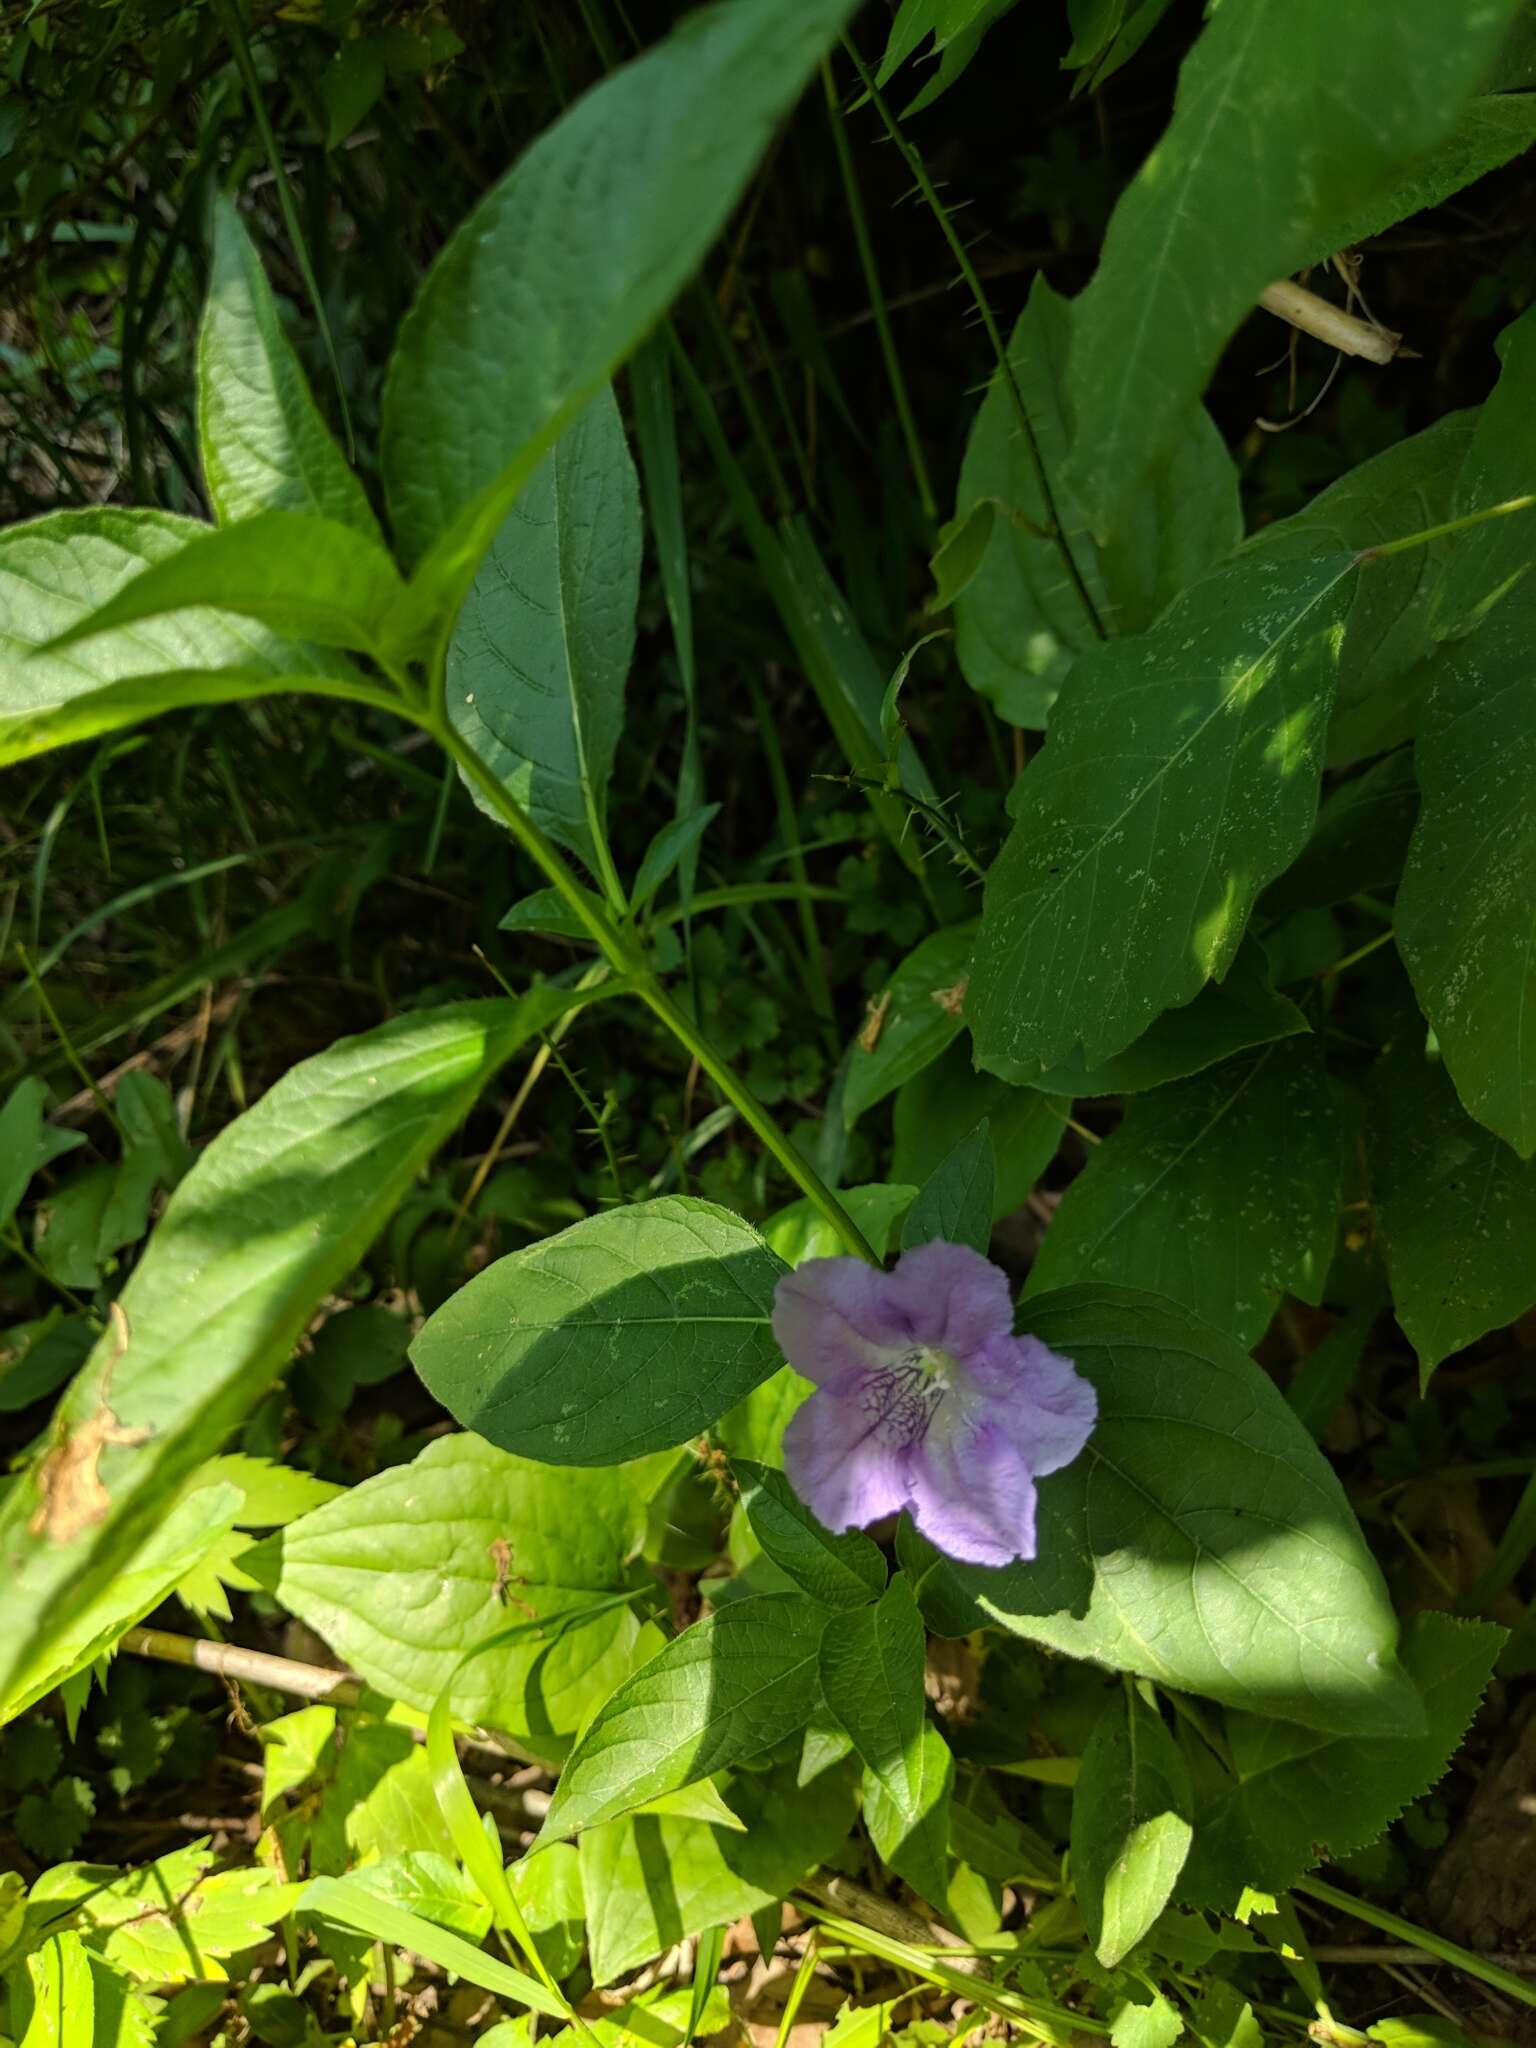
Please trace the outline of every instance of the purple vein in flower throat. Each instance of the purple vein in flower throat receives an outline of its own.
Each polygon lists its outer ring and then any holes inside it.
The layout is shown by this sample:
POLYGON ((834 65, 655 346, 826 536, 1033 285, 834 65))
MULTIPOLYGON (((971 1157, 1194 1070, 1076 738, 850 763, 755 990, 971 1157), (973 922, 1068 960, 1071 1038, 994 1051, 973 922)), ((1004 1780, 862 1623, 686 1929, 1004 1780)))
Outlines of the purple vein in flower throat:
POLYGON ((889 1273, 845 1256, 807 1261, 778 1281, 772 1327, 787 1360, 818 1388, 794 1415, 784 1437, 785 1470, 793 1488, 830 1530, 859 1528, 904 1508, 935 1547, 957 1560, 992 1566, 1035 1557, 1036 1480, 1077 1458, 1093 1429, 1097 1411, 1095 1391, 1071 1364, 1032 1336, 1014 1336, 1012 1304, 1006 1274, 969 1247, 937 1240, 906 1252, 889 1273))

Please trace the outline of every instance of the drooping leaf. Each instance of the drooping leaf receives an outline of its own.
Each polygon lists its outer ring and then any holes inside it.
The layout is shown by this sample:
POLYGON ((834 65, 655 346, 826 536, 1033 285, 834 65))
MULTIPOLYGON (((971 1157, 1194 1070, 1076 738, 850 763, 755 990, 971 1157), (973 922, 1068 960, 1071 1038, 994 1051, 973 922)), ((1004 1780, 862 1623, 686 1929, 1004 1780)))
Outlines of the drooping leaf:
POLYGON ((858 1530, 835 1533, 827 1530, 795 1494, 781 1471, 740 1458, 733 1462, 742 1487, 742 1499, 751 1527, 767 1555, 802 1589, 824 1605, 841 1609, 861 1608, 880 1597, 887 1581, 885 1563, 876 1545, 858 1530))
POLYGON ((1419 1358, 1421 1385, 1443 1358, 1518 1317, 1536 1301, 1536 1160, 1521 1160, 1499 1137, 1467 1116, 1442 1066, 1424 1055, 1422 1028, 1409 1023, 1401 1028, 1373 1076, 1370 1134, 1371 1190, 1396 1313, 1419 1358))
POLYGON ((1100 553, 1064 474, 1073 443, 1066 390, 1074 306, 1037 277, 1007 349, 1018 396, 1000 371, 995 374, 972 426, 957 492, 957 511, 988 501, 998 507, 981 564, 956 601, 956 653, 963 675, 1012 724, 1040 727, 1073 661, 1099 644, 1100 627, 1123 634, 1144 631, 1169 600, 1236 546, 1242 531, 1235 467, 1203 407, 1192 406, 1171 452, 1139 492, 1112 550, 1100 553), (1053 507, 1087 592, 1076 584, 1051 533, 1053 507), (1052 495, 1048 505, 1034 454, 1020 418, 1022 400, 1052 495))
MULTIPOLYGON (((739 1825, 729 1828, 665 1816, 635 1815, 584 1830, 579 1845, 593 1978, 607 1984, 705 1927, 729 1922, 781 1900, 801 1878, 840 1848, 853 1821, 853 1773, 822 1774, 813 1784, 796 1787, 792 1768, 781 1765, 768 1772, 741 1772, 730 1781, 727 1797, 739 1825)), ((528 1859, 531 1869, 565 1845, 555 1844, 528 1859)))
POLYGON ((1524 93, 1483 92, 1466 103, 1446 138, 1410 165, 1405 174, 1373 192, 1350 214, 1332 225, 1338 249, 1350 248, 1429 208, 1436 207, 1468 185, 1506 163, 1536 142, 1536 104, 1524 93))
POLYGON ((274 631, 324 645, 377 655, 388 648, 387 621, 404 588, 383 546, 349 526, 308 513, 275 510, 220 528, 193 528, 186 547, 149 566, 104 603, 72 624, 49 645, 49 654, 146 621, 210 607, 251 620, 274 631))
POLYGON ((379 531, 361 484, 346 465, 318 410, 302 368, 282 330, 277 308, 256 251, 231 200, 220 196, 215 202, 212 264, 197 350, 199 451, 210 500, 221 524, 280 508, 343 523, 377 544, 379 531))
POLYGON ((463 1423, 502 1447, 553 1464, 611 1464, 685 1442, 707 1427, 782 1364, 770 1325, 773 1290, 784 1265, 749 1225, 722 1207, 689 1197, 663 1197, 602 1213, 493 1264, 439 1309, 412 1345, 412 1357, 428 1389, 463 1423))
POLYGON ((843 1091, 843 1119, 850 1129, 870 1107, 938 1059, 963 1029, 962 1013, 976 924, 969 922, 929 935, 898 965, 885 989, 874 999, 850 1055, 843 1091))
POLYGON ((924 1685, 925 1632, 909 1580, 899 1573, 876 1602, 839 1616, 823 1635, 820 1653, 821 1695, 864 1763, 909 1825, 917 1819, 921 1784, 920 1743, 927 1712, 924 1685))
POLYGON ((979 1064, 1014 1081, 1033 1082, 1076 1055, 1092 1066, 1123 1050, 1164 1010, 1185 1004, 1230 967, 1257 893, 1300 851, 1315 819, 1322 742, 1331 699, 1353 558, 1329 552, 1294 564, 1241 560, 1196 584, 1142 637, 1110 643, 1078 663, 1054 711, 1050 739, 1016 784, 1009 802, 1015 825, 988 877, 966 1004, 979 1064))
POLYGON ((1268 960, 1260 943, 1246 933, 1225 976, 1207 984, 1189 1004, 1163 1012, 1126 1050, 1091 1068, 1081 1057, 1063 1062, 1033 1085, 1071 1097, 1134 1094, 1200 1073, 1239 1052, 1306 1032, 1306 1019, 1296 1004, 1273 988, 1268 960))
POLYGON ((636 1470, 560 1470, 527 1462, 471 1435, 456 1435, 433 1442, 407 1464, 393 1466, 294 1522, 244 1563, 289 1611, 312 1627, 341 1659, 386 1695, 427 1714, 450 1682, 453 1715, 517 1735, 567 1734, 631 1669, 640 1624, 628 1610, 608 1605, 588 1623, 564 1629, 557 1638, 514 1643, 465 1661, 465 1651, 510 1624, 577 1611, 622 1588, 645 1535, 649 1482, 636 1470))
POLYGON ((563 1769, 539 1839, 558 1840, 636 1809, 662 1794, 753 1759, 805 1724, 818 1700, 818 1649, 830 1615, 821 1605, 799 1594, 752 1597, 731 1603, 695 1623, 617 1689, 581 1737, 563 1769))
MULTIPOLYGON (((1536 393, 1536 320, 1529 311, 1501 332, 1496 343, 1501 365, 1498 383, 1479 411, 1454 492, 1451 511, 1457 518, 1531 495, 1536 438, 1531 425, 1532 400, 1536 393)), ((1531 508, 1451 535, 1443 572, 1432 603, 1432 627, 1439 637, 1457 638, 1471 631, 1528 573, 1536 553, 1531 508)))
POLYGON ((967 1245, 985 1255, 990 1241, 994 1206, 994 1175, 993 1150, 989 1128, 984 1120, 941 1160, 914 1199, 902 1223, 902 1247, 907 1249, 937 1240, 967 1245))
POLYGON ((431 555, 448 598, 461 594, 517 492, 561 431, 649 330, 698 265, 815 63, 851 12, 851 0, 749 0, 701 11, 642 57, 609 75, 573 105, 490 191, 447 244, 401 330, 384 389, 382 460, 396 531, 408 561, 431 555))
POLYGON ((1086 1449, 1073 1465, 1040 1481, 1038 1559, 996 1571, 942 1561, 904 1532, 904 1553, 933 1562, 921 1592, 929 1624, 948 1633, 967 1633, 981 1617, 1052 1648, 1253 1711, 1327 1730, 1417 1736, 1423 1712, 1396 1658, 1397 1623, 1385 1587, 1335 1475, 1267 1375, 1224 1336, 1156 1297, 1101 1287, 1076 1287, 1027 1303, 1022 1324, 1072 1361, 1097 1389, 1100 1419, 1086 1449))
POLYGON ((894 1109, 892 1171, 898 1179, 924 1185, 954 1146, 983 1123, 987 1124, 993 1159, 993 1223, 1014 1212, 1025 1200, 1059 1146, 1070 1103, 1058 1095, 1013 1086, 972 1069, 968 1047, 957 1044, 898 1091, 894 1109))
POLYGON ((937 1726, 923 1720, 899 1796, 886 1779, 866 1765, 863 1776, 863 1808, 865 1823, 877 1856, 930 1902, 946 1897, 955 1769, 953 1754, 937 1726))
POLYGON ((1106 1280, 1165 1296, 1248 1347, 1263 1335, 1284 1292, 1317 1302, 1333 1256, 1342 1160, 1342 1133, 1331 1099, 1321 1042, 1307 1035, 1287 1039, 1131 1101, 1123 1123, 1095 1149, 1085 1169, 1063 1195, 1029 1276, 1026 1292, 1034 1296, 1076 1282, 1106 1280))
POLYGON ((1507 599, 1472 638, 1449 646, 1438 665, 1415 755, 1423 800, 1399 891, 1396 924, 1398 945, 1464 1105, 1525 1158, 1536 1152, 1536 798, 1536 683, 1529 652, 1536 598, 1528 592, 1507 599))
POLYGON ((1389 10, 1353 10, 1342 16, 1325 0, 1229 0, 1211 16, 1182 68, 1172 122, 1115 208, 1097 273, 1078 304, 1069 384, 1078 430, 1073 476, 1096 533, 1114 530, 1130 492, 1169 443, 1231 334, 1269 283, 1335 252, 1357 230, 1362 197, 1389 186, 1450 135, 1497 52, 1517 0, 1488 0, 1448 13, 1439 0, 1407 0, 1389 10))
POLYGON ((393 707, 393 700, 340 656, 288 641, 233 615, 198 609, 94 638, 76 650, 43 652, 57 638, 113 597, 148 567, 176 557, 207 529, 168 513, 103 507, 58 512, 7 530, 0 542, 0 766, 175 709, 296 690, 393 707))
POLYGON ((1195 1843, 1179 1894, 1193 1903, 1228 1912, 1247 1884, 1278 1894, 1325 1856, 1343 1858, 1373 1843, 1405 1807, 1437 1783, 1463 1739, 1506 1636, 1499 1628, 1430 1611, 1417 1614, 1406 1626, 1403 1643, 1404 1666, 1420 1691, 1427 1722, 1421 1735, 1397 1740, 1326 1734, 1244 1714, 1228 1715, 1227 1730, 1236 1778, 1213 1783, 1197 1804, 1195 1843))
POLYGON ((561 2001, 534 1978, 491 1956, 471 1941, 378 1894, 354 1873, 314 1878, 303 1887, 298 1904, 302 1913, 422 1956, 463 1979, 559 2022, 566 2014, 561 2001))
POLYGON ((47 1089, 39 1078, 30 1075, 17 1083, 0 1109, 0 1228, 10 1222, 32 1178, 45 1159, 43 1112, 47 1089))
POLYGON ((0 1652, 0 1698, 9 1699, 18 1674, 50 1659, 72 1612, 101 1593, 154 1524, 167 1499, 237 1423, 276 1374, 319 1299, 345 1275, 382 1225, 426 1158, 458 1123, 488 1075, 529 1036, 571 1005, 570 993, 541 991, 519 1002, 491 1002, 409 1012, 371 1032, 339 1043, 293 1070, 212 1142, 179 1188, 119 1300, 121 1315, 64 1397, 43 1451, 0 1506, 0 1552, 7 1577, 9 1625, 0 1652))
MULTIPOLYGON (((613 393, 606 388, 574 419, 536 469, 499 528, 455 625, 449 648, 447 706, 455 727, 546 833, 594 867, 604 832, 607 786, 622 725, 623 694, 633 652, 643 531, 637 477, 613 393)), ((485 796, 470 782, 475 801, 489 812, 485 796)))
POLYGON ((1167 1904, 1191 1846, 1193 1795, 1183 1758, 1158 1715, 1134 1690, 1107 1705, 1085 1750, 1072 1802, 1071 1857, 1076 1893, 1099 1963, 1111 1969, 1142 1939, 1167 1904))

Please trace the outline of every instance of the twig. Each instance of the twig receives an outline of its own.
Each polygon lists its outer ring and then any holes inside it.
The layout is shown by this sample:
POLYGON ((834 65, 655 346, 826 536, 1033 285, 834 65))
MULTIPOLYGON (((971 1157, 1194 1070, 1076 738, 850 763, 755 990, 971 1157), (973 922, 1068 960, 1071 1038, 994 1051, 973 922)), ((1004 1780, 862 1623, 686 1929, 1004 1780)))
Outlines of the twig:
POLYGON ((1282 320, 1324 342, 1343 353, 1381 364, 1389 363, 1401 350, 1403 337, 1395 331, 1357 317, 1288 279, 1267 286, 1258 299, 1260 306, 1282 320))

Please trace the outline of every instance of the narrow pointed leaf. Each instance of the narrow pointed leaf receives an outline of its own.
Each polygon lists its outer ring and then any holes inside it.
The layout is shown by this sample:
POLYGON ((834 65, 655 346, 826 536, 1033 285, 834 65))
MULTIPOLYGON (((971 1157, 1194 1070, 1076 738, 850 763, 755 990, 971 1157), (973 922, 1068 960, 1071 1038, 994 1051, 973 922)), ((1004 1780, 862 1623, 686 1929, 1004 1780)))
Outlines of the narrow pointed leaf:
POLYGON ((1134 1690, 1106 1707, 1085 1750, 1073 1797, 1071 1836, 1072 1870, 1077 1896, 1099 1963, 1113 1969, 1144 1936, 1168 1902, 1191 1845, 1193 1794, 1184 1760, 1158 1714, 1134 1690))

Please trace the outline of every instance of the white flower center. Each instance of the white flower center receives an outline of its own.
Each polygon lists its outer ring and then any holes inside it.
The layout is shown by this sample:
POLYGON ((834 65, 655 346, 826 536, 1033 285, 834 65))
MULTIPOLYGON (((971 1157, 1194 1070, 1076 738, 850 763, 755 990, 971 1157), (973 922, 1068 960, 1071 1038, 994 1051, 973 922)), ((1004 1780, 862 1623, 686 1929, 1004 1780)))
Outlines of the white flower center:
POLYGON ((937 1411, 953 1384, 955 1361, 949 1354, 932 1347, 918 1345, 893 1356, 889 1365, 868 1375, 862 1401, 874 1436, 883 1443, 904 1449, 924 1439, 937 1411))

